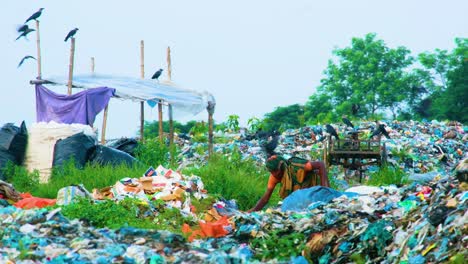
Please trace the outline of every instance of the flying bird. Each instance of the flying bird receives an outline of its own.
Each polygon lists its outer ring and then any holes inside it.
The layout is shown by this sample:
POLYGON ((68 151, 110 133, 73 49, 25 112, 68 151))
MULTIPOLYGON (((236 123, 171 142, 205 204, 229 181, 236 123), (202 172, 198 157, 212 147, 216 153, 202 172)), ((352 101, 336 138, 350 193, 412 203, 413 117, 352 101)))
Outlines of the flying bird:
POLYGON ((32 20, 36 20, 37 22, 37 19, 41 16, 42 10, 45 8, 40 8, 40 9, 29 17, 25 22, 26 23, 32 20))
POLYGON ((329 124, 326 125, 326 130, 330 135, 336 137, 334 138, 339 139, 339 137, 335 129, 329 124))
POLYGON ((360 109, 360 105, 358 104, 353 103, 352 105, 352 109, 351 109, 352 111, 352 113, 355 117, 360 109))
POLYGON ((32 32, 36 30, 34 29, 29 28, 27 29, 20 34, 16 39, 17 40, 21 38, 21 37, 25 37, 25 39, 27 35, 32 32))
POLYGON ((20 33, 25 31, 29 29, 29 26, 26 24, 24 24, 22 25, 17 28, 17 32, 20 33))
POLYGON ((64 40, 66 43, 69 38, 73 38, 75 34, 76 34, 79 29, 77 28, 75 28, 69 32, 64 40))
POLYGON ((159 80, 157 79, 161 76, 163 69, 159 69, 159 70, 155 72, 151 78, 151 79, 155 79, 159 80))
POLYGON ((28 56, 23 57, 19 63, 17 67, 18 69, 24 62, 24 61, 28 59, 32 59, 36 60, 36 58, 30 55, 26 55, 28 56))
POLYGON ((354 128, 354 126, 346 116, 342 116, 342 121, 349 127, 354 128))

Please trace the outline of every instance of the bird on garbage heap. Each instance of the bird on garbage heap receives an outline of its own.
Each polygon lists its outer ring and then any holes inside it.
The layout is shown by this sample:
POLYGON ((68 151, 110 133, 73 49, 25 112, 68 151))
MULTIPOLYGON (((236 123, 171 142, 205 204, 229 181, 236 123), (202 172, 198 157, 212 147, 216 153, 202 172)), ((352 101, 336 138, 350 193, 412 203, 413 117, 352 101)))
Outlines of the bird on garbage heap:
POLYGON ((348 116, 344 115, 342 117, 342 121, 349 127, 354 128, 354 126, 347 117, 348 116))
POLYGON ((330 124, 326 124, 326 130, 330 135, 336 137, 334 138, 339 139, 339 137, 335 129, 330 124))
POLYGON ((159 79, 158 79, 161 75, 163 71, 163 69, 160 69, 157 71, 152 75, 151 79, 155 79, 159 81, 159 79))
POLYGON ((29 59, 33 59, 36 60, 36 58, 30 55, 26 55, 28 56, 23 57, 19 63, 17 67, 18 69, 23 64, 25 60, 29 59))
POLYGON ((274 150, 275 150, 278 144, 279 139, 279 135, 274 135, 272 139, 269 141, 267 141, 263 144, 262 145, 263 148, 266 153, 267 157, 268 158, 276 154, 274 150))
POLYGON ((77 28, 75 28, 70 31, 69 32, 64 40, 64 42, 68 42, 66 41, 70 38, 73 38, 75 34, 76 34, 79 29, 77 28))
POLYGON ((385 124, 379 124, 377 121, 377 125, 376 127, 372 133, 369 138, 371 138, 375 136, 383 134, 386 138, 390 139, 390 137, 388 133, 385 128, 385 124))
POLYGON ((27 40, 26 36, 30 33, 36 30, 34 29, 28 28, 23 31, 22 32, 16 39, 15 41, 21 38, 21 37, 25 37, 27 40))
POLYGON ((44 9, 45 8, 40 8, 40 9, 30 16, 25 22, 26 23, 32 20, 36 20, 37 22, 37 19, 41 16, 42 12, 44 9))

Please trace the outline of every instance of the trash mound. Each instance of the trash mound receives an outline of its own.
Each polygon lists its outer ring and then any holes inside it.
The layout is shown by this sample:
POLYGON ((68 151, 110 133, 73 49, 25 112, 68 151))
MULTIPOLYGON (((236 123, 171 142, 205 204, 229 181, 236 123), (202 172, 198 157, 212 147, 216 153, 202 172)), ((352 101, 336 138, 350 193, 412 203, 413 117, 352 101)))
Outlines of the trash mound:
MULTIPOLYGON (((422 174, 447 174, 468 154, 468 127, 458 122, 441 122, 433 120, 429 122, 409 121, 392 121, 387 123, 381 122, 381 124, 386 124, 385 128, 391 138, 382 137, 380 141, 385 142, 388 156, 387 160, 391 165, 401 168, 409 175, 416 174, 416 178, 422 174)), ((327 135, 325 126, 315 125, 294 129, 288 129, 279 136, 279 141, 275 152, 287 158, 293 156, 301 157, 307 159, 322 159, 323 141, 327 135)), ((215 135, 229 139, 228 143, 214 144, 214 152, 222 154, 229 153, 236 148, 240 151, 244 159, 250 158, 262 166, 265 161, 266 156, 261 144, 267 139, 247 134, 238 134, 218 133, 215 135)), ((193 143, 176 137, 176 141, 181 148, 181 153, 179 157, 181 164, 180 168, 192 165, 202 166, 208 161, 207 143, 193 143), (203 149, 207 151, 199 153, 203 149)), ((376 125, 374 122, 362 121, 354 121, 356 130, 361 132, 358 139, 368 139, 376 125)), ((332 124, 336 129, 340 137, 345 137, 349 132, 356 131, 348 129, 345 124, 332 124)), ((370 166, 370 170, 364 172, 365 177, 377 169, 370 166)), ((340 179, 345 177, 332 170, 333 176, 340 179)), ((421 177, 429 177, 425 175, 421 177)))
MULTIPOLYGON (((164 201, 164 206, 171 207, 198 218, 198 226, 182 225, 181 230, 186 236, 165 231, 125 227, 114 230, 93 227, 76 220, 69 220, 62 215, 59 207, 48 212, 45 208, 25 210, 1 203, 0 208, 0 226, 1 233, 0 263, 20 259, 30 263, 184 263, 311 263, 426 263, 460 261, 468 258, 468 241, 466 237, 468 225, 468 183, 459 183, 455 177, 436 178, 424 185, 416 183, 400 188, 395 186, 383 187, 358 186, 341 193, 333 190, 321 190, 322 195, 315 195, 309 204, 300 210, 269 209, 264 212, 246 213, 238 211, 234 201, 217 201, 205 214, 194 214, 189 199, 201 199, 207 195, 198 176, 186 176, 160 166, 156 169, 149 168, 141 178, 124 178, 105 190, 94 190, 91 194, 78 185, 74 191, 63 191, 56 200, 62 200, 61 204, 73 202, 73 193, 98 200, 108 198, 118 202, 127 197, 137 198, 143 200, 159 199, 164 201)), ((2 185, 6 188, 3 194, 14 193, 9 185, 2 185)))

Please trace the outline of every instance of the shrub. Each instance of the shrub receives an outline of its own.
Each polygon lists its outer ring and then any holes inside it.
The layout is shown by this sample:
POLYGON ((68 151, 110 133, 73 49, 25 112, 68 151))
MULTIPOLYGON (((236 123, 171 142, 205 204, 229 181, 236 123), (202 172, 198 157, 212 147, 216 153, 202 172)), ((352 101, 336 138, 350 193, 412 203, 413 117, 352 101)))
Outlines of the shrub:
MULTIPOLYGON (((258 167, 253 160, 249 159, 243 160, 239 151, 235 150, 230 157, 223 156, 219 154, 215 154, 211 157, 206 166, 198 168, 190 168, 185 170, 183 174, 188 174, 192 173, 201 177, 207 190, 210 194, 222 196, 226 199, 234 199, 236 200, 240 210, 247 210, 253 207, 265 192, 267 186, 268 176, 266 169, 258 167)), ((270 205, 276 204, 280 199, 276 191, 270 199, 270 205)))
POLYGON ((368 185, 378 186, 382 186, 394 184, 398 186, 408 183, 408 175, 401 169, 397 167, 386 166, 382 166, 379 170, 371 174, 368 181, 367 182, 368 185))

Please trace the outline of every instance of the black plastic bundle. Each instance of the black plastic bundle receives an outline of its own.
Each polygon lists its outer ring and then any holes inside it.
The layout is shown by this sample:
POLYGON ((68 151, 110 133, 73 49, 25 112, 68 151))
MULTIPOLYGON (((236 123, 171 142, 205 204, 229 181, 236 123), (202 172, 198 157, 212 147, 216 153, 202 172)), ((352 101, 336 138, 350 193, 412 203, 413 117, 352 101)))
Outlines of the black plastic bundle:
POLYGON ((136 152, 135 154, 136 149, 138 146, 138 142, 136 139, 132 138, 122 138, 111 144, 109 144, 109 147, 125 152, 134 157, 135 157, 136 152))
POLYGON ((128 165, 128 166, 132 166, 138 160, 133 157, 127 153, 110 147, 99 145, 95 145, 91 150, 89 157, 89 161, 93 164, 98 164, 103 166, 108 165, 117 166, 124 163, 128 165))
POLYGON ((74 160, 75 167, 79 168, 83 168, 88 160, 90 153, 91 149, 96 145, 96 140, 92 137, 81 132, 64 139, 61 139, 57 141, 54 147, 54 152, 53 167, 59 167, 64 165, 68 161, 72 159, 74 160))

